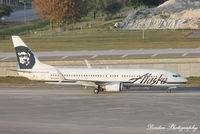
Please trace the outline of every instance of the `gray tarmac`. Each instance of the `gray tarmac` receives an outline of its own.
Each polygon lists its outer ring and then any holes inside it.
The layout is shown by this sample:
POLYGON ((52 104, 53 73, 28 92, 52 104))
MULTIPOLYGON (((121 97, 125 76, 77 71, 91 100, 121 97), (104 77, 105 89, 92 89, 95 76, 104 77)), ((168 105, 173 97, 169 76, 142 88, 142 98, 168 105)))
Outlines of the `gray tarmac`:
MULTIPOLYGON (((65 60, 84 59, 123 59, 142 58, 151 58, 170 57, 200 57, 200 48, 168 48, 166 49, 142 49, 122 50, 92 50, 72 51, 52 51, 34 52, 34 54, 41 60, 65 60)), ((0 52, 0 61, 9 61, 16 60, 16 54, 13 52, 0 52)))
POLYGON ((103 134, 145 134, 143 133, 152 134, 178 134, 182 133, 186 134, 190 133, 195 134, 200 134, 200 87, 184 87, 174 90, 173 93, 166 93, 164 88, 151 88, 151 90, 144 88, 135 88, 119 93, 104 93, 96 95, 92 93, 92 89, 87 89, 78 87, 60 86, 37 87, 37 86, 30 87, 16 86, 0 86, 0 133, 3 134, 103 134))

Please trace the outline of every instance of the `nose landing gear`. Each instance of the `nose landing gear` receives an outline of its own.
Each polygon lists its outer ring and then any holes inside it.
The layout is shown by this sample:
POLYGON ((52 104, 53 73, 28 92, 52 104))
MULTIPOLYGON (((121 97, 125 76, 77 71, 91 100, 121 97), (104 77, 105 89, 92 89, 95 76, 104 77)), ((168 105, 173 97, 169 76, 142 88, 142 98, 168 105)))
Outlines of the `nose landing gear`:
POLYGON ((172 89, 176 89, 178 87, 170 87, 168 88, 167 89, 167 93, 172 93, 172 89))

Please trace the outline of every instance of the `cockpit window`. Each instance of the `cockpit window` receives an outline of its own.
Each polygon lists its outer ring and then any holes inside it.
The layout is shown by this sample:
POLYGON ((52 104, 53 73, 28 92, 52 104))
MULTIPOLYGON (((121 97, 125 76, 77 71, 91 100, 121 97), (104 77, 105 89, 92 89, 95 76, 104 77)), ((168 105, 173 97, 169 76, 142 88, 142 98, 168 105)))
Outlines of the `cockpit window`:
POLYGON ((173 77, 182 77, 179 75, 173 75, 173 77))

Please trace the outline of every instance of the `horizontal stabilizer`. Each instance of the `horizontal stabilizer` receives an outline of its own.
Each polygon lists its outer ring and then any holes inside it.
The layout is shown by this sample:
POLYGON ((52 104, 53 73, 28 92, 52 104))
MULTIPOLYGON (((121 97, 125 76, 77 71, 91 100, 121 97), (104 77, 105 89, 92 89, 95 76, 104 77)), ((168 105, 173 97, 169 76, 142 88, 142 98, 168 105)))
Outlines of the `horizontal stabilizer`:
POLYGON ((18 72, 31 73, 48 73, 50 72, 45 72, 34 70, 29 70, 25 69, 27 70, 23 69, 8 69, 6 70, 18 72))

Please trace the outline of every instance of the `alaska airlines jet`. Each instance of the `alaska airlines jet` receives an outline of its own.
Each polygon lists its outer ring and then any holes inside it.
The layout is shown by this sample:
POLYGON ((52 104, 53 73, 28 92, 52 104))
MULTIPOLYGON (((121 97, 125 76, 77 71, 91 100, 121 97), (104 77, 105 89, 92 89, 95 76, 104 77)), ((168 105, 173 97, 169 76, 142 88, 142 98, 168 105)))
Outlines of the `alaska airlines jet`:
POLYGON ((41 81, 52 84, 64 84, 77 85, 90 86, 94 87, 94 93, 96 94, 100 92, 106 91, 111 92, 119 92, 123 90, 123 87, 140 86, 164 86, 171 90, 171 88, 175 88, 178 85, 187 83, 187 78, 182 77, 178 74, 170 71, 153 69, 128 69, 124 68, 118 69, 104 68, 106 69, 94 68, 60 68, 48 65, 40 62, 30 49, 26 45, 19 36, 12 36, 12 38, 16 53, 19 65, 19 69, 14 70, 21 76, 23 76, 31 80, 41 81))

